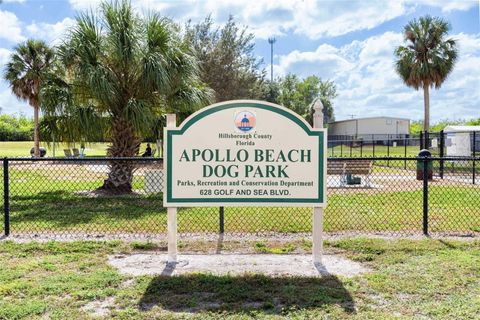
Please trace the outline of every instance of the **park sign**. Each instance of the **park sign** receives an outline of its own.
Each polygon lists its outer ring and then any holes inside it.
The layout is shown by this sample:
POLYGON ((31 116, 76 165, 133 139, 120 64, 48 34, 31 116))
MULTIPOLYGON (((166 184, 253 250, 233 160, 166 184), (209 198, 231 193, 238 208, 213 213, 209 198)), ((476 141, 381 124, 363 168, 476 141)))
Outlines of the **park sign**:
POLYGON ((326 176, 326 134, 324 129, 313 128, 300 116, 288 109, 268 102, 248 100, 235 100, 212 105, 198 111, 189 117, 178 127, 167 127, 164 131, 166 180, 164 195, 164 207, 202 206, 301 206, 322 207, 326 204, 325 182, 326 176))

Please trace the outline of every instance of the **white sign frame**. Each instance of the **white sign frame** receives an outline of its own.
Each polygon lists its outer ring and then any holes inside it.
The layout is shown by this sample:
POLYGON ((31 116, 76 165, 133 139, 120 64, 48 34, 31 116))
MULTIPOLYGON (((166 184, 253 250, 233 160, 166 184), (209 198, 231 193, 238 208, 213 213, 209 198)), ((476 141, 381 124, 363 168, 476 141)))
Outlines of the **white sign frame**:
POLYGON ((211 105, 196 112, 190 116, 177 127, 168 127, 164 128, 164 157, 163 162, 166 174, 166 178, 164 192, 164 207, 202 207, 225 206, 270 206, 311 207, 322 208, 326 206, 327 202, 326 192, 327 158, 327 133, 326 129, 320 128, 312 128, 309 123, 297 114, 289 109, 269 102, 254 100, 232 100, 211 105), (272 197, 260 198, 245 198, 240 200, 236 196, 230 199, 194 198, 185 198, 177 199, 172 196, 172 153, 169 151, 174 139, 174 135, 183 135, 188 129, 191 126, 205 117, 217 112, 227 109, 244 108, 259 108, 279 114, 287 118, 303 129, 308 136, 318 136, 318 150, 319 158, 318 156, 319 165, 317 185, 318 189, 317 197, 305 199, 279 198, 272 200, 272 197))

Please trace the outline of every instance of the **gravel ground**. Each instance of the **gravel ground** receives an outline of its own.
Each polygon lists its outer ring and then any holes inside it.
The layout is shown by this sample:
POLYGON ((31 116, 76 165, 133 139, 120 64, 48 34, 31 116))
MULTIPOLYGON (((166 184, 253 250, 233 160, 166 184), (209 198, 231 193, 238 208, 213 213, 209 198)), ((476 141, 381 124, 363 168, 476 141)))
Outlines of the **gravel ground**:
POLYGON ((211 273, 219 275, 230 274, 240 275, 248 273, 264 274, 270 276, 300 276, 313 277, 333 275, 338 275, 350 277, 370 271, 359 263, 342 257, 333 255, 324 255, 321 264, 313 264, 311 255, 290 254, 286 255, 270 254, 221 254, 207 255, 191 254, 179 255, 177 264, 167 264, 167 254, 147 253, 135 253, 127 255, 118 255, 109 257, 109 264, 118 269, 121 273, 135 276, 148 275, 179 275, 193 273, 211 273))
MULTIPOLYGON (((166 234, 130 234, 126 233, 108 234, 53 234, 43 233, 41 234, 17 234, 6 237, 0 237, 0 241, 4 240, 8 240, 16 242, 23 242, 36 241, 40 242, 55 241, 79 241, 83 240, 88 241, 103 241, 120 240, 128 242, 148 241, 157 242, 165 242, 167 239, 166 234)), ((244 233, 227 233, 222 236, 214 233, 193 233, 189 234, 178 234, 179 240, 192 241, 198 240, 207 241, 257 241, 268 240, 291 241, 302 239, 311 239, 311 233, 291 233, 287 234, 273 233, 244 233)), ((362 232, 329 233, 324 233, 324 240, 337 240, 347 238, 357 238, 361 237, 385 239, 406 239, 419 240, 427 238, 419 232, 401 232, 397 234, 386 232, 362 232)), ((457 240, 476 240, 480 239, 480 232, 472 233, 468 235, 462 234, 453 233, 431 233, 428 238, 434 239, 457 240)))

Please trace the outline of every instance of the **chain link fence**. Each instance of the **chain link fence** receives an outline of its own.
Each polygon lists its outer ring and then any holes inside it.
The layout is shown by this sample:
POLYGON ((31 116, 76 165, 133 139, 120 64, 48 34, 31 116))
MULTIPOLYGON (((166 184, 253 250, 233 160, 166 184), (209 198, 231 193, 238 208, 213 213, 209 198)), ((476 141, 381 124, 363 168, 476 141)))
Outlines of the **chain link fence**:
MULTIPOLYGON (((164 177, 162 160, 158 158, 114 158, 56 159, 4 158, 3 162, 2 181, 0 192, 3 211, 1 225, 4 234, 19 237, 39 237, 112 238, 141 237, 154 238, 165 237, 167 230, 167 215, 162 196, 164 177), (114 192, 102 188, 112 168, 112 164, 120 162, 133 169, 128 191, 114 192)), ((329 158, 327 184, 328 205, 324 213, 324 230, 331 235, 351 234, 356 235, 420 235, 424 233, 447 235, 480 235, 480 188, 477 176, 479 158, 471 157, 459 158, 372 157, 368 158, 329 158)), ((181 236, 216 234, 222 231, 226 234, 245 235, 280 235, 291 234, 308 236, 312 229, 312 208, 282 207, 209 207, 205 208, 180 208, 178 212, 178 231, 181 236)))
POLYGON ((421 149, 428 149, 432 155, 440 157, 451 156, 469 156, 476 157, 480 149, 480 131, 443 131, 437 132, 421 132, 417 135, 403 134, 370 134, 348 135, 328 135, 328 157, 415 157, 421 149))

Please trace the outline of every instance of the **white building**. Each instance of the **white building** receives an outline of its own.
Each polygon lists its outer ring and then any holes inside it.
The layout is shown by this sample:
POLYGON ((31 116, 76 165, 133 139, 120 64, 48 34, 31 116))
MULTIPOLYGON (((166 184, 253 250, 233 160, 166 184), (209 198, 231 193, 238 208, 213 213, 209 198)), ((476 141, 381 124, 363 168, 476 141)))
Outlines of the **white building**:
POLYGON ((480 151, 476 148, 475 143, 478 147, 480 138, 480 126, 457 126, 453 125, 451 126, 446 126, 443 131, 445 132, 446 136, 445 143, 447 154, 447 156, 471 156, 473 151, 480 151), (472 132, 476 132, 475 136, 472 132))
POLYGON ((335 136, 340 138, 342 136, 352 136, 368 140, 372 138, 372 135, 375 135, 375 139, 383 140, 390 139, 399 139, 404 137, 409 134, 410 124, 410 120, 405 118, 387 117, 384 116, 380 117, 374 117, 351 119, 331 122, 328 126, 328 132, 329 136, 335 136))

